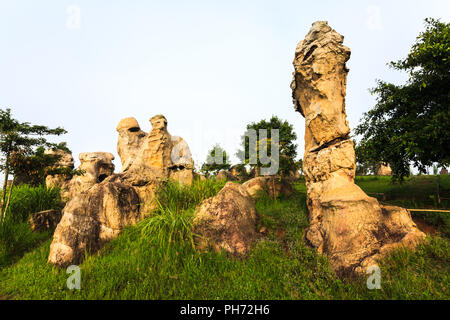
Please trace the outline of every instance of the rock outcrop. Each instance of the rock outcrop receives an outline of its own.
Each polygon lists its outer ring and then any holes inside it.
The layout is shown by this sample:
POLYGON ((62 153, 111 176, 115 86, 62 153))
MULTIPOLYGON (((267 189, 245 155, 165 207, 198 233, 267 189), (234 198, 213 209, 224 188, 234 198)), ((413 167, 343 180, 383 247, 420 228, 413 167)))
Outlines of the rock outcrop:
POLYGON ((207 248, 211 247, 217 250, 224 250, 235 256, 244 256, 250 249, 252 242, 258 238, 257 226, 258 218, 253 199, 241 185, 228 181, 217 195, 211 198, 204 200, 200 206, 196 209, 194 220, 194 234, 199 235, 197 242, 199 248, 207 248))
POLYGON ((377 175, 380 176, 388 176, 392 175, 392 170, 388 163, 387 167, 386 165, 380 164, 380 166, 377 171, 377 175))
POLYGON ((118 149, 122 164, 122 171, 118 174, 114 174, 113 155, 109 153, 80 153, 81 164, 79 168, 85 171, 84 175, 74 177, 70 183, 70 200, 63 210, 63 216, 55 231, 49 254, 49 262, 59 266, 63 266, 80 262, 86 250, 94 252, 100 248, 105 242, 115 238, 126 225, 134 224, 151 213, 155 206, 154 198, 157 190, 163 181, 170 179, 175 179, 181 183, 187 184, 192 183, 193 176, 193 161, 187 144, 182 138, 171 136, 167 130, 167 121, 161 114, 150 119, 152 130, 148 133, 143 132, 134 118, 127 118, 122 120, 117 127, 119 136, 118 149))
POLYGON ((101 182, 114 173, 115 166, 112 162, 114 159, 114 155, 107 152, 86 152, 79 155, 80 165, 77 169, 84 171, 83 175, 74 176, 69 183, 69 198, 72 198, 84 191, 101 182))
POLYGON ((65 207, 63 216, 55 231, 53 241, 50 248, 50 252, 48 260, 55 265, 64 267, 70 264, 79 262, 83 257, 85 251, 94 252, 98 250, 104 243, 116 237, 124 226, 135 223, 140 219, 139 204, 140 200, 135 190, 129 185, 120 181, 116 181, 109 179, 101 183, 95 185, 90 189, 82 192, 70 200, 65 207))
MULTIPOLYGON (((73 177, 71 175, 63 174, 57 174, 53 175, 48 175, 46 178, 46 187, 57 187, 61 188, 61 194, 63 199, 68 198, 69 194, 69 187, 70 181, 73 177)), ((56 155, 60 157, 56 167, 63 167, 71 169, 75 168, 74 167, 74 160, 72 154, 59 149, 55 150, 49 149, 44 152, 45 154, 52 155, 56 155)))
POLYGON ((61 212, 57 210, 51 209, 30 214, 29 222, 32 230, 35 231, 40 232, 52 229, 57 226, 61 219, 61 212))
POLYGON ((275 198, 283 194, 287 196, 291 195, 293 193, 293 189, 291 185, 285 180, 281 180, 279 176, 260 176, 249 180, 242 184, 251 197, 255 199, 259 197, 263 193, 267 193, 270 197, 275 198))
POLYGON ((377 259, 394 247, 403 245, 412 247, 426 236, 416 227, 407 211, 401 208, 380 205, 377 200, 366 195, 354 182, 356 168, 354 146, 349 136, 350 130, 346 117, 345 104, 347 68, 346 63, 350 56, 350 49, 343 45, 344 37, 328 26, 327 22, 315 22, 305 39, 298 44, 293 64, 295 69, 293 81, 291 85, 295 109, 305 117, 305 151, 303 167, 307 188, 307 201, 310 225, 306 233, 306 238, 318 251, 327 255, 331 264, 338 274, 345 275, 365 272, 367 267, 376 263, 377 259))

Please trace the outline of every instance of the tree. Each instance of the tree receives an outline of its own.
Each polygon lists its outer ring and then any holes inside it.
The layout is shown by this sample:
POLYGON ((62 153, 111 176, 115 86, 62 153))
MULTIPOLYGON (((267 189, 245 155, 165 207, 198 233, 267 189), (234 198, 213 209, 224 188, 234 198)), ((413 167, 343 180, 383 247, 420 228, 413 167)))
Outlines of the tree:
MULTIPOLYGON (((2 220, 6 211, 5 204, 6 193, 8 178, 10 174, 15 174, 14 170, 17 170, 19 164, 11 162, 19 155, 22 157, 27 157, 32 155, 37 147, 55 148, 59 145, 46 141, 45 135, 59 135, 67 133, 64 129, 60 127, 53 129, 40 125, 32 125, 27 122, 20 122, 12 117, 10 108, 4 110, 0 109, 0 151, 2 158, 0 162, 0 170, 4 172, 4 181, 1 198, 0 213, 0 218, 2 220)), ((10 190, 12 189, 12 183, 10 190)))
POLYGON ((356 141, 353 141, 355 146, 356 166, 356 175, 359 176, 372 175, 376 175, 380 166, 380 162, 373 160, 372 156, 366 152, 367 150, 356 143, 356 141))
POLYGON ((201 167, 201 171, 207 176, 211 174, 217 174, 221 170, 229 170, 231 166, 228 156, 225 150, 217 143, 208 153, 206 161, 201 167))
POLYGON ((364 115, 362 121, 356 129, 356 133, 362 136, 360 145, 367 157, 375 161, 390 165, 395 179, 400 180, 409 175, 409 168, 411 163, 422 172, 426 173, 426 168, 436 163, 444 166, 450 164, 450 94, 449 90, 450 76, 450 25, 430 18, 425 20, 425 31, 420 34, 407 57, 403 60, 389 63, 391 68, 400 71, 406 71, 410 77, 404 85, 397 85, 379 80, 376 87, 370 91, 378 97, 375 107, 364 115))
POLYGON ((270 146, 272 143, 276 144, 274 139, 272 139, 271 130, 279 130, 279 140, 276 149, 278 149, 279 153, 278 155, 269 154, 269 152, 266 153, 270 159, 271 163, 276 163, 278 165, 279 169, 278 173, 283 177, 288 175, 298 168, 294 160, 297 154, 296 150, 297 146, 294 142, 297 137, 292 125, 288 122, 282 120, 275 116, 273 116, 269 121, 263 120, 256 123, 250 123, 247 127, 246 133, 241 137, 242 141, 241 144, 242 148, 236 154, 239 159, 245 164, 248 164, 259 173, 261 168, 270 166, 272 164, 263 164, 261 161, 261 151, 271 150, 270 146), (255 130, 257 136, 256 139, 256 145, 252 147, 250 143, 249 134, 248 136, 249 130, 255 130), (251 163, 250 152, 256 155, 256 163, 251 163), (265 129, 267 133, 266 137, 260 135, 260 129, 265 129))
MULTIPOLYGON (((31 155, 27 155, 22 152, 15 152, 11 155, 10 166, 15 178, 16 182, 18 182, 36 186, 44 183, 46 176, 51 175, 59 175, 72 176, 81 174, 81 170, 75 170, 71 168, 58 166, 58 163, 62 156, 58 154, 49 154, 45 153, 45 148, 41 146, 36 149, 31 155)), ((72 153, 67 147, 65 142, 56 145, 53 149, 54 151, 58 150, 62 150, 68 153, 72 153)))

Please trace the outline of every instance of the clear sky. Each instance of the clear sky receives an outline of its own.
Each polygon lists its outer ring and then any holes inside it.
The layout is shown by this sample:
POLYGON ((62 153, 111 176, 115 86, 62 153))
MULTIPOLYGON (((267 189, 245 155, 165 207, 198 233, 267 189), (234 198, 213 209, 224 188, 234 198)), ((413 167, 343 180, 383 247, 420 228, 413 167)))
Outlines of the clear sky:
POLYGON ((115 154, 116 170, 121 169, 116 150, 117 139, 116 124, 124 117, 134 116, 146 132, 150 129, 149 119, 156 114, 164 114, 168 120, 169 133, 183 137, 188 143, 197 163, 204 161, 208 150, 215 142, 220 143, 229 153, 234 154, 247 123, 276 115, 292 123, 298 136, 298 154, 303 156, 304 122, 302 116, 293 110, 290 86, 293 71, 292 62, 296 45, 306 34, 314 21, 325 20, 338 32, 345 36, 345 43, 352 51, 349 68, 346 109, 351 128, 355 127, 364 112, 374 106, 374 99, 368 91, 378 78, 399 83, 406 77, 387 68, 387 62, 405 57, 419 32, 423 29, 423 20, 427 17, 440 18, 448 23, 450 16, 450 0, 406 1, 397 0, 383 1, 244 1, 193 1, 91 0, 68 1, 62 0, 0 0, 0 108, 10 107, 17 119, 35 124, 64 127, 70 133, 53 141, 67 141, 76 161, 80 152, 106 151, 115 154))

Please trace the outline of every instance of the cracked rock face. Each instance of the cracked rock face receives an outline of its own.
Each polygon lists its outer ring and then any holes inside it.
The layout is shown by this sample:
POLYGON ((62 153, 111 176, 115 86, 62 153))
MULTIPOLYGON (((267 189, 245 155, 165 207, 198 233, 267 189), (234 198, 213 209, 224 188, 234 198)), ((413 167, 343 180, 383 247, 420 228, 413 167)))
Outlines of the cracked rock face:
POLYGON ((303 166, 307 188, 307 201, 310 225, 306 233, 306 238, 318 251, 327 255, 331 264, 339 275, 349 275, 365 272, 367 267, 376 264, 376 260, 398 246, 414 247, 419 241, 425 238, 425 234, 418 230, 407 210, 397 207, 380 205, 377 200, 366 195, 354 182, 356 168, 354 146, 349 138, 350 130, 346 118, 345 105, 347 68, 346 63, 350 57, 350 49, 343 45, 344 37, 335 31, 325 22, 320 21, 314 23, 308 34, 297 46, 294 61, 294 78, 291 85, 295 109, 305 117, 305 152, 303 166))
POLYGON ((246 190, 243 186, 232 182, 228 182, 217 195, 203 201, 200 206, 196 209, 194 221, 194 232, 197 236, 197 246, 201 248, 213 247, 216 251, 224 250, 235 256, 243 256, 247 254, 251 247, 252 242, 258 239, 257 225, 258 217, 253 200, 246 190))
POLYGON ((115 166, 112 162, 114 159, 114 155, 107 152, 84 152, 86 153, 79 153, 80 165, 77 170, 82 170, 86 173, 83 175, 73 177, 69 184, 69 198, 73 198, 80 193, 87 190, 96 184, 101 182, 114 173, 115 166))
POLYGON ((63 216, 55 231, 48 260, 50 263, 60 266, 66 266, 72 263, 79 263, 82 259, 86 250, 94 252, 100 248, 106 242, 116 237, 126 225, 134 224, 151 213, 155 207, 154 196, 162 181, 169 179, 176 180, 184 184, 192 184, 193 176, 193 164, 192 157, 187 144, 182 138, 171 136, 167 130, 167 121, 164 116, 158 115, 150 119, 152 130, 148 133, 143 132, 135 118, 127 118, 122 120, 117 127, 119 138, 117 146, 122 164, 122 171, 118 174, 114 174, 113 155, 109 153, 80 153, 81 164, 79 168, 86 171, 85 175, 74 177, 71 181, 71 196, 63 211, 63 216))

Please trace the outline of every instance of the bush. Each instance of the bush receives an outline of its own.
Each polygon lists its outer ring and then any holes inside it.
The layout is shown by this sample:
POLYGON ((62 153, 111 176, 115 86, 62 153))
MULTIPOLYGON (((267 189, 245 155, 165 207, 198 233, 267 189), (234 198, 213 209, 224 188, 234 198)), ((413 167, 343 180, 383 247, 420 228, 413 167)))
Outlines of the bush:
POLYGON ((225 184, 225 181, 217 181, 212 178, 211 179, 203 180, 197 179, 189 186, 184 186, 177 182, 170 181, 166 181, 163 187, 158 190, 156 197, 162 207, 166 208, 175 212, 180 212, 190 208, 194 209, 198 205, 204 200, 217 194, 222 189, 225 184))
POLYGON ((26 185, 23 185, 13 188, 9 206, 4 219, 0 226, 0 268, 12 263, 28 251, 50 237, 52 233, 51 231, 40 233, 33 232, 27 220, 31 213, 52 209, 58 209, 61 203, 60 192, 58 188, 46 188, 45 186, 33 187, 26 185))
POLYGON ((60 189, 53 187, 48 188, 43 185, 36 187, 32 187, 28 185, 21 185, 14 188, 11 195, 10 204, 6 213, 6 219, 12 220, 13 223, 18 223, 26 221, 31 213, 47 210, 59 208, 61 203, 60 189))

